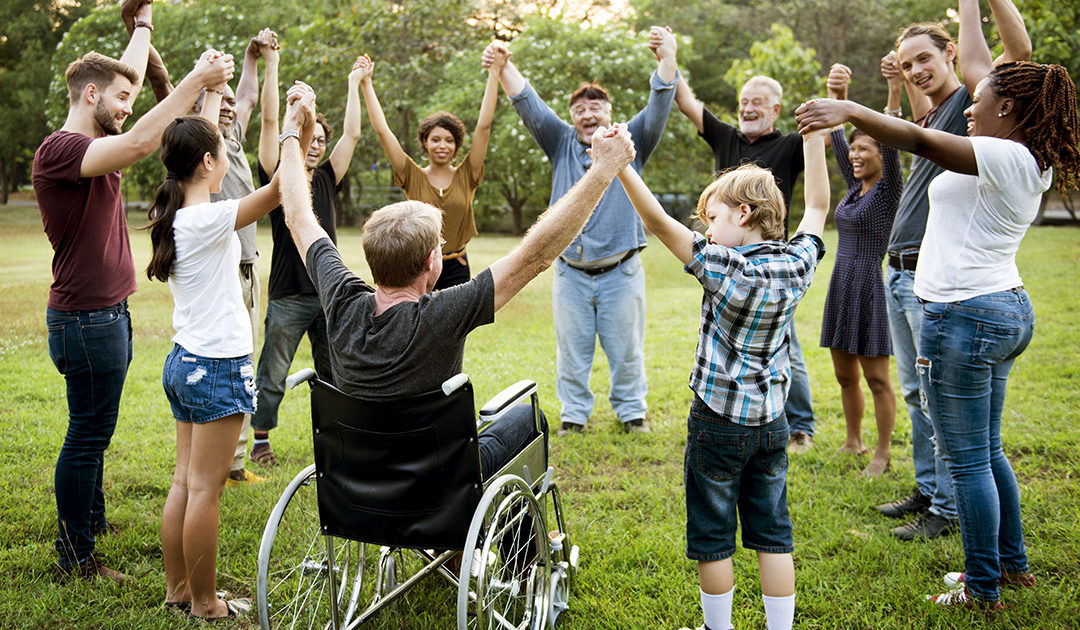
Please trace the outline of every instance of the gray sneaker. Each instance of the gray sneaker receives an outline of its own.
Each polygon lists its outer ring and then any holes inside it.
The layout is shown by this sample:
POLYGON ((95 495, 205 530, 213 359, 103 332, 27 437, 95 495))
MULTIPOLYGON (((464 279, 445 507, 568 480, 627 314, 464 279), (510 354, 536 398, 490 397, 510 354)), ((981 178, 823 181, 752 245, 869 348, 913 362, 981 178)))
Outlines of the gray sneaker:
POLYGON ((953 533, 959 529, 958 520, 948 519, 928 511, 919 515, 911 521, 890 530, 893 535, 902 540, 910 541, 919 540, 928 540, 953 533))

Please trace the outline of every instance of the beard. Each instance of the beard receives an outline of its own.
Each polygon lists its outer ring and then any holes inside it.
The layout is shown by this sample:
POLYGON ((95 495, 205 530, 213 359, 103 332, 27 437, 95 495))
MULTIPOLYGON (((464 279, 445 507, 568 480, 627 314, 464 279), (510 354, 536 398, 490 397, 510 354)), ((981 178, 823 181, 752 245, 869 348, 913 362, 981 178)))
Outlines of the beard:
POLYGON ((107 135, 118 135, 122 133, 121 122, 105 108, 102 102, 98 101, 94 111, 94 120, 104 132, 107 135))

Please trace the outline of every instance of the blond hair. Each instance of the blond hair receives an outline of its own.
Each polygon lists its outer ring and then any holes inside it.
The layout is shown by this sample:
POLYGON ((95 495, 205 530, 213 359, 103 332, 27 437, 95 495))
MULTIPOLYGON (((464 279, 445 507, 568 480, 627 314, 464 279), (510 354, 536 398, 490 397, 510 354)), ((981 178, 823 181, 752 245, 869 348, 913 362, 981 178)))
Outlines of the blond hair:
POLYGON ((88 84, 95 84, 100 90, 108 87, 119 74, 134 84, 139 82, 139 74, 132 66, 96 52, 91 51, 69 64, 65 73, 65 80, 69 95, 69 101, 72 105, 77 102, 81 94, 88 84))
POLYGON ((748 228, 760 228, 764 238, 768 240, 783 239, 784 232, 785 203, 772 171, 753 164, 744 165, 723 171, 701 194, 697 204, 697 216, 705 225, 709 223, 706 213, 707 205, 715 199, 734 209, 745 203, 751 210, 748 221, 748 228))
POLYGON ((430 204, 410 200, 390 204, 374 212, 364 226, 362 241, 365 255, 375 284, 386 287, 407 287, 422 273, 426 258, 433 249, 438 249, 442 226, 442 212, 430 204))

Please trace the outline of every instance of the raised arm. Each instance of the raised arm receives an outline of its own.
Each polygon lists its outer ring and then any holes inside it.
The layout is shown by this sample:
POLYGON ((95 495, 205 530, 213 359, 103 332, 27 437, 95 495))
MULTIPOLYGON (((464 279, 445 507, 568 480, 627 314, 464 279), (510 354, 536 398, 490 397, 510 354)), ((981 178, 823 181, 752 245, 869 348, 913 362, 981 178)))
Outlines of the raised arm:
POLYGON ((281 202, 287 226, 302 260, 306 262, 306 253, 311 244, 320 239, 329 237, 320 224, 312 208, 310 185, 305 171, 303 149, 309 146, 315 122, 312 95, 289 102, 286 118, 286 124, 302 124, 305 129, 308 142, 304 145, 304 138, 296 139, 286 139, 281 146, 281 162, 279 170, 281 202))
POLYGON ((138 75, 138 80, 132 86, 131 98, 133 102, 140 89, 145 76, 149 53, 152 28, 152 10, 150 1, 139 5, 135 13, 134 28, 127 47, 119 60, 135 69, 138 75))
POLYGON ((650 31, 650 41, 649 46, 653 51, 658 61, 657 72, 658 77, 667 84, 677 77, 677 40, 669 27, 651 26, 650 31))
POLYGON ((803 136, 804 169, 804 188, 805 212, 796 232, 806 232, 820 236, 823 232, 830 205, 830 187, 825 158, 825 131, 809 133, 803 136))
POLYGON ((926 129, 898 118, 881 114, 850 101, 838 101, 830 99, 816 99, 803 104, 795 111, 799 132, 805 135, 811 131, 830 128, 849 121, 881 143, 922 156, 949 170, 964 174, 977 174, 977 166, 973 149, 968 138, 941 131, 926 129))
POLYGON ((1004 49, 1003 54, 993 61, 995 66, 1010 61, 1029 61, 1032 54, 1032 45, 1022 16, 1012 0, 987 0, 1004 49))
POLYGON ((246 48, 241 74, 235 94, 235 125, 242 129, 246 130, 255 106, 259 98, 259 93, 257 59, 261 56, 261 42, 266 42, 272 45, 276 45, 276 35, 271 29, 262 29, 256 37, 251 40, 246 48))
POLYGON ((494 306, 497 311, 523 288, 530 280, 549 267, 582 229, 617 173, 633 160, 635 149, 627 130, 614 126, 610 129, 598 128, 592 138, 591 155, 594 163, 571 189, 542 215, 523 238, 519 246, 506 256, 493 263, 490 268, 494 283, 495 293, 494 306))
POLYGON ((887 108, 894 112, 899 112, 896 117, 902 117, 902 91, 906 91, 912 114, 912 120, 918 123, 923 119, 932 107, 932 103, 929 97, 908 81, 901 71, 895 49, 883 57, 881 63, 881 73, 888 83, 889 89, 887 108))
POLYGON ((93 177, 116 171, 131 165, 159 148, 162 134, 166 126, 176 118, 186 114, 204 87, 221 84, 231 78, 233 70, 232 57, 215 51, 206 51, 191 71, 168 97, 140 118, 128 132, 119 135, 97 138, 90 144, 83 158, 80 169, 80 177, 93 177))
POLYGON ((672 217, 668 215, 636 171, 629 166, 620 171, 618 177, 628 197, 648 230, 656 236, 684 265, 689 263, 692 257, 694 235, 693 231, 672 217))
POLYGON ((510 52, 502 42, 494 42, 487 47, 482 55, 482 66, 488 68, 495 63, 498 55, 505 55, 505 60, 498 77, 505 93, 511 98, 516 96, 526 87, 526 80, 510 59, 510 52))
POLYGON ((404 169, 409 158, 386 122, 385 116, 373 86, 372 78, 374 65, 368 55, 364 55, 358 59, 358 67, 360 74, 360 86, 363 92, 365 104, 370 122, 393 170, 399 172, 404 169))
POLYGON ((469 155, 469 166, 474 180, 478 179, 481 175, 490 137, 494 115, 498 99, 499 80, 502 70, 509 58, 509 53, 503 47, 501 52, 495 52, 493 63, 487 66, 488 74, 476 128, 473 134, 469 155))
POLYGON ((675 103, 679 109, 694 125, 699 134, 704 131, 704 124, 703 120, 704 108, 702 102, 697 99, 693 93, 685 77, 680 76, 675 95, 675 103))
POLYGON ((1031 43, 1021 15, 1011 0, 993 0, 989 2, 992 15, 997 25, 1004 49, 1003 53, 997 60, 993 59, 992 54, 983 34, 979 3, 978 0, 959 0, 959 10, 958 62, 965 85, 969 92, 973 94, 976 86, 980 80, 989 74, 994 65, 1010 61, 1025 61, 1031 58, 1031 43))
POLYGON ((350 166, 354 151, 361 134, 361 122, 363 116, 360 103, 359 88, 361 74, 360 65, 362 57, 357 57, 347 78, 347 97, 342 134, 332 151, 329 159, 333 168, 337 183, 341 182, 350 166))
POLYGON ((274 39, 269 41, 260 41, 260 55, 264 61, 264 78, 261 93, 261 120, 258 153, 259 163, 265 173, 270 174, 277 168, 279 153, 278 135, 279 101, 278 69, 279 63, 279 47, 277 41, 274 39))

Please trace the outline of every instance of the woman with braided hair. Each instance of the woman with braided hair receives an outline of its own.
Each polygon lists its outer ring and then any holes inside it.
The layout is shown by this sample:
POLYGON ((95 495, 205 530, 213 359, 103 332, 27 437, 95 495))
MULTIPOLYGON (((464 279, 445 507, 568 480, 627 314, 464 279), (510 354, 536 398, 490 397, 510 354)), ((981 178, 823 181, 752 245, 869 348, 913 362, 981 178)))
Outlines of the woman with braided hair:
MULTIPOLYGON (((1015 253, 1056 173, 1059 192, 1075 189, 1080 166, 1076 87, 1063 66, 1011 61, 995 66, 981 31, 978 0, 960 0, 960 59, 962 72, 974 103, 965 111, 969 138, 925 129, 845 101, 818 100, 803 104, 795 113, 802 133, 850 121, 880 142, 924 156, 947 169, 929 187, 930 210, 915 275, 914 291, 923 303, 923 317, 917 365, 939 451, 948 468, 957 498, 966 572, 947 574, 946 583, 956 588, 928 599, 937 604, 1001 609, 999 587, 1033 587, 1023 536, 1018 483, 1002 448, 1000 429, 1009 370, 1031 339, 1035 314, 1015 264, 1015 253)), ((991 1, 999 6, 1016 11, 1007 0, 991 1)))

